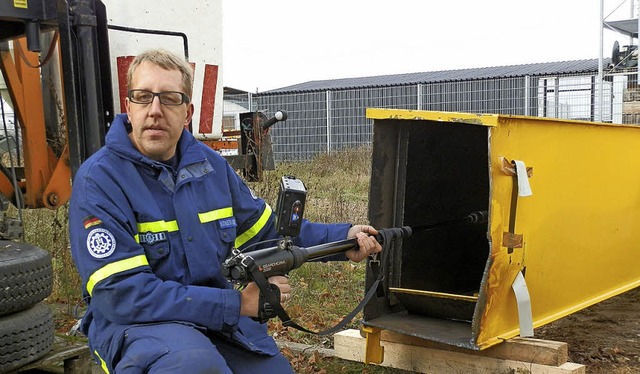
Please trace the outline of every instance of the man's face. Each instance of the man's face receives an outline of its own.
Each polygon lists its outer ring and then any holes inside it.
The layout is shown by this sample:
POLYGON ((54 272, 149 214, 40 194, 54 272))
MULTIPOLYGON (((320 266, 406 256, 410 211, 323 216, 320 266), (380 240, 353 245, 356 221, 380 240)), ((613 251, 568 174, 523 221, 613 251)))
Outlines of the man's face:
MULTIPOLYGON (((134 145, 141 153, 150 158, 159 161, 165 161, 169 159, 175 154, 176 146, 185 125, 189 123, 194 111, 192 103, 185 103, 175 106, 160 104, 160 97, 154 97, 150 104, 141 104, 133 103, 127 98, 125 103, 129 120, 132 126, 130 137, 134 145)), ((182 74, 177 70, 165 70, 158 66, 144 61, 134 71, 130 85, 130 89, 138 89, 151 91, 156 93, 170 91, 184 92, 182 84, 182 74)))

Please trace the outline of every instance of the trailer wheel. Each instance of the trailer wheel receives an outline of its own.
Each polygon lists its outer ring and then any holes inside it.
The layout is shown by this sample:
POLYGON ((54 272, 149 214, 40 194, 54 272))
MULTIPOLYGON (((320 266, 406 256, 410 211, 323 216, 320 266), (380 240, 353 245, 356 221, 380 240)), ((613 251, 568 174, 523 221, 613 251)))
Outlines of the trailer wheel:
POLYGON ((42 249, 28 244, 9 241, 0 241, 0 315, 8 314, 23 310, 41 301, 50 295, 52 288, 52 267, 50 254, 42 249))
POLYGON ((44 356, 51 350, 54 340, 54 325, 52 312, 46 304, 39 303, 29 309, 16 313, 7 315, 0 317, 0 373, 5 373, 19 367, 34 361, 44 356))

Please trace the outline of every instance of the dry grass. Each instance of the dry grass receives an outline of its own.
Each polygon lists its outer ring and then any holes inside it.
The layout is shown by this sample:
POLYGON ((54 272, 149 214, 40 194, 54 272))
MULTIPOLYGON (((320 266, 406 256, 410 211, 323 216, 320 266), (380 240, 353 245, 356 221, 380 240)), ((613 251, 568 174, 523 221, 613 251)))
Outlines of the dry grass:
POLYGON ((362 223, 366 222, 368 194, 370 173, 371 148, 358 148, 330 154, 323 154, 308 162, 298 162, 282 163, 273 171, 266 171, 263 182, 249 183, 250 187, 270 204, 275 206, 280 178, 284 175, 292 175, 302 180, 308 190, 305 217, 315 222, 345 222, 362 223))
POLYGON ((54 278, 53 283, 53 292, 49 298, 51 302, 63 303, 69 305, 69 311, 81 298, 81 281, 77 272, 70 253, 68 230, 68 206, 65 205, 56 210, 40 209, 39 210, 23 210, 25 242, 47 250, 51 253, 54 278))

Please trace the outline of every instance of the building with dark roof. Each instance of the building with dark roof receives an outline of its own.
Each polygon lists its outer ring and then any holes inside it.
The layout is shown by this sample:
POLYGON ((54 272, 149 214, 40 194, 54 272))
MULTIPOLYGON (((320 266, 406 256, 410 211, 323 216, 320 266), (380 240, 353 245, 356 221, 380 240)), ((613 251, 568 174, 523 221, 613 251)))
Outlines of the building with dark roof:
POLYGON ((288 111, 288 120, 273 127, 271 132, 276 162, 308 159, 321 152, 329 152, 349 147, 368 145, 371 140, 372 122, 365 117, 366 108, 370 107, 478 113, 494 113, 622 123, 622 98, 627 86, 628 75, 611 76, 598 85, 598 59, 581 60, 453 70, 310 81, 246 96, 252 101, 252 108, 270 113, 280 110, 288 111))
POLYGON ((463 69, 375 76, 312 81, 284 87, 264 92, 260 95, 267 95, 287 93, 297 93, 319 91, 396 86, 423 84, 443 83, 461 81, 470 81, 492 79, 503 79, 517 77, 534 76, 592 74, 598 71, 598 59, 593 59, 584 60, 557 62, 535 63, 519 65, 463 69))

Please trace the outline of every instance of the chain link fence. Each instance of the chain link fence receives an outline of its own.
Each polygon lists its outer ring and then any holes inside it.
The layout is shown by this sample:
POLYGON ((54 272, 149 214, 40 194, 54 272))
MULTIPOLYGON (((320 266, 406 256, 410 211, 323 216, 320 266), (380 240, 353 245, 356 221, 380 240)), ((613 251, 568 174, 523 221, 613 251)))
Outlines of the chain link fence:
POLYGON ((640 95, 630 95, 627 86, 627 75, 609 76, 600 87, 595 74, 589 75, 528 76, 396 86, 305 92, 248 94, 224 97, 249 110, 264 111, 268 116, 281 109, 288 113, 287 121, 272 127, 271 133, 275 162, 308 160, 319 153, 339 151, 346 148, 370 145, 372 137, 373 121, 366 118, 366 108, 381 108, 517 115, 615 123, 631 122, 635 120, 636 115, 624 115, 632 105, 628 102, 629 98, 640 95))

